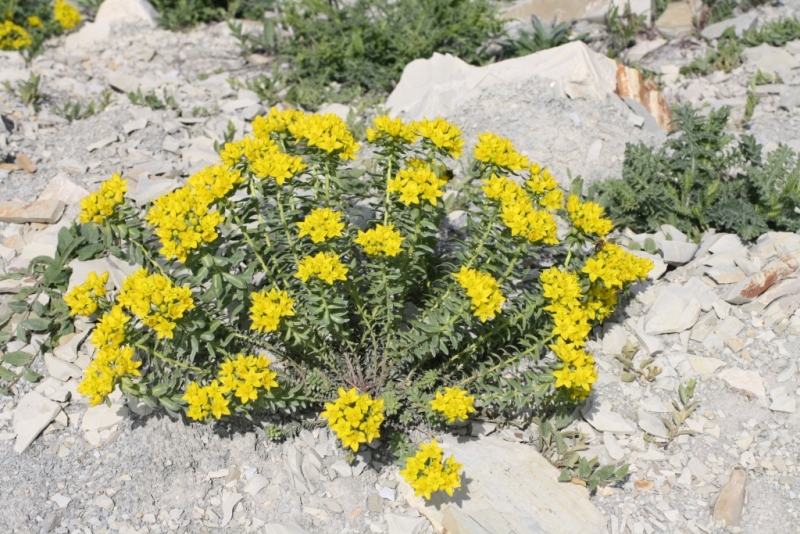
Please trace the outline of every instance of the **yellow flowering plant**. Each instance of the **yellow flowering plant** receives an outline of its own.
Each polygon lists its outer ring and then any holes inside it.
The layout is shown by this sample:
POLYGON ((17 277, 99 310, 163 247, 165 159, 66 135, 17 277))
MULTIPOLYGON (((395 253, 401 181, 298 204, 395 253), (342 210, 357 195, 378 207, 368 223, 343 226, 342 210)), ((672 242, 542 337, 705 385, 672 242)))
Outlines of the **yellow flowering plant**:
MULTIPOLYGON (((96 404, 114 389, 198 421, 258 413, 279 424, 296 421, 299 415, 329 426, 345 448, 355 451, 379 438, 401 435, 408 427, 443 428, 475 417, 514 420, 536 411, 569 410, 586 397, 597 377, 592 356, 584 350, 591 330, 614 312, 620 293, 645 276, 652 265, 603 240, 613 228, 600 207, 560 188, 550 171, 519 153, 508 139, 489 133, 479 135, 468 171, 455 179, 454 162, 464 154, 465 143, 457 126, 439 118, 408 123, 396 118, 378 117, 367 133, 368 152, 361 147, 340 117, 274 109, 253 121, 251 135, 221 147, 220 162, 189 176, 184 185, 141 207, 129 200, 126 179, 116 174, 82 202, 82 227, 96 234, 104 252, 139 265, 115 290, 103 295, 94 277, 66 298, 72 312, 98 318, 91 340, 98 353, 80 388, 96 404), (464 224, 452 225, 449 214, 463 218, 464 224)), ((432 442, 405 465, 406 480, 422 495, 458 488, 460 467, 432 442)))
POLYGON ((0 50, 14 50, 19 51, 28 66, 34 57, 42 51, 44 41, 51 36, 74 30, 79 26, 82 20, 80 12, 71 4, 64 0, 6 0, 0 3, 2 15, 0 19, 0 50))

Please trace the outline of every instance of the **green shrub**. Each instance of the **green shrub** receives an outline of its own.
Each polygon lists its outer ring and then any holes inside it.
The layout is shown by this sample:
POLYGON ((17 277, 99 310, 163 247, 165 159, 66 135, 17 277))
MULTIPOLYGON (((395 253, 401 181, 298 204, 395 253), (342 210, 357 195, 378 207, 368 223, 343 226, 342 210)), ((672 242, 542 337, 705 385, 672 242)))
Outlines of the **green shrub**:
MULTIPOLYGON (((358 145, 338 116, 274 110, 254 121, 254 136, 224 145, 220 163, 199 171, 182 187, 139 209, 126 198, 127 182, 116 174, 82 202, 81 225, 60 231, 58 260, 36 260, 62 291, 69 277, 70 252, 84 259, 107 254, 141 265, 113 293, 107 286, 109 273, 94 273, 65 295, 52 296, 51 305, 96 322, 89 341, 97 351, 78 388, 94 404, 102 403, 115 388, 171 414, 206 422, 232 415, 271 420, 270 437, 306 424, 327 424, 350 450, 385 434, 392 450, 407 457, 412 453, 401 435, 412 428, 441 429, 473 417, 523 421, 569 414, 588 395, 597 377, 592 356, 583 349, 591 330, 613 312, 621 292, 646 275, 653 265, 612 244, 597 245, 613 228, 600 206, 563 193, 552 174, 518 153, 507 139, 482 133, 469 176, 457 181, 447 169, 464 149, 458 128, 440 119, 407 124, 381 116, 367 134, 372 159, 358 164, 358 145), (447 211, 462 206, 461 223, 447 222, 447 211)), ((403 472, 419 495, 458 487, 460 466, 440 457, 441 450, 433 443, 422 448, 440 461, 425 465, 424 452, 408 459, 403 472), (447 476, 440 486, 426 486, 424 474, 430 468, 447 476)), ((569 454, 564 464, 595 485, 625 473, 576 463, 569 454)), ((72 332, 71 320, 26 322, 18 331, 72 332)), ((17 354, 8 366, 29 365, 34 356, 17 354)), ((18 380, 17 371, 0 366, 0 380, 18 380)), ((0 318, 0 327, 15 322, 12 314, 0 318)), ((15 338, 8 332, 0 334, 0 344, 15 338)))
POLYGON ((77 27, 81 22, 81 16, 77 9, 64 0, 0 0, 0 12, 2 19, 0 26, 0 50, 19 50, 27 65, 42 51, 45 39, 51 36, 61 34, 77 27))
POLYGON ((638 15, 632 12, 629 4, 626 3, 624 11, 620 14, 618 5, 612 5, 606 15, 605 20, 610 41, 608 52, 609 57, 618 57, 624 50, 636 43, 636 37, 640 32, 644 30, 646 17, 643 15, 638 15))
POLYGON ((485 0, 359 0, 353 4, 339 7, 324 0, 296 0, 286 6, 282 22, 292 29, 292 34, 278 45, 279 56, 290 65, 288 82, 292 84, 304 83, 310 88, 321 90, 333 83, 340 84, 343 89, 357 89, 361 92, 386 92, 392 90, 406 65, 415 59, 429 57, 435 52, 452 54, 471 64, 483 64, 493 59, 485 49, 488 39, 502 35, 502 23, 496 16, 494 8, 485 0))
POLYGON ((565 22, 554 24, 544 25, 537 16, 533 15, 531 20, 533 31, 521 31, 517 37, 509 41, 504 47, 503 55, 507 57, 518 57, 528 55, 540 51, 560 46, 576 40, 585 40, 587 35, 582 35, 575 38, 571 37, 570 25, 565 22))
POLYGON ((724 131, 731 111, 725 107, 709 113, 707 118, 702 117, 689 105, 676 109, 672 131, 663 147, 657 150, 643 144, 627 144, 621 179, 610 180, 594 187, 592 194, 597 196, 617 224, 625 225, 638 232, 653 232, 666 222, 695 237, 709 228, 736 233, 746 240, 751 240, 767 230, 786 231, 800 231, 800 172, 797 155, 785 147, 776 150, 763 162, 761 158, 761 148, 752 136, 743 136, 738 141, 724 131))
POLYGON ((681 74, 688 75, 690 74, 707 75, 714 71, 721 70, 728 72, 742 65, 741 54, 746 47, 736 35, 733 28, 727 28, 717 42, 717 47, 708 49, 703 57, 694 59, 688 66, 685 66, 680 69, 681 74))
POLYGON ((223 20, 227 18, 242 18, 256 20, 263 18, 265 11, 274 8, 275 0, 151 0, 160 16, 160 24, 164 27, 170 29, 179 29, 194 26, 201 23, 223 20))

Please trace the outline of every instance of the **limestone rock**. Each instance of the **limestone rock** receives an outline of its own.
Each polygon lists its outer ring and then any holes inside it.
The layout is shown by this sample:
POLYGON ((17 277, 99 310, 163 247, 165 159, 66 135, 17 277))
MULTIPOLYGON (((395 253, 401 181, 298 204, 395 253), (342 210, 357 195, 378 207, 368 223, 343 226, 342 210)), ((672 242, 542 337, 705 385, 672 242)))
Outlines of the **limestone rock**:
POLYGON ((388 534, 416 534, 424 529, 428 522, 425 518, 417 516, 417 517, 402 515, 391 512, 387 512, 383 515, 387 523, 388 530, 388 534))
POLYGON ((583 43, 577 41, 523 57, 505 60, 482 67, 472 66, 455 57, 436 53, 429 59, 417 59, 407 65, 399 82, 385 104, 393 115, 401 115, 408 120, 418 120, 424 117, 446 116, 469 98, 480 93, 481 89, 490 85, 519 83, 535 77, 551 80, 570 98, 605 99, 609 94, 617 93, 621 96, 630 96, 642 103, 652 112, 651 105, 654 100, 663 103, 664 111, 669 110, 660 94, 642 81, 639 72, 620 65, 603 55, 593 51, 583 43))
POLYGON ((157 25, 158 13, 152 5, 146 0, 105 0, 100 6, 95 17, 95 23, 115 24, 118 23, 137 23, 153 27, 157 25))
POLYGON ((142 206, 175 189, 181 186, 177 180, 171 179, 147 179, 141 178, 138 183, 135 190, 131 196, 132 199, 137 205, 142 206))
POLYGON ((514 6, 501 14, 502 18, 511 19, 516 18, 527 22, 534 15, 543 21, 548 23, 552 21, 567 22, 582 20, 589 20, 597 22, 602 22, 611 4, 611 0, 528 0, 528 1, 514 6))
POLYGON ((666 439, 669 437, 668 431, 661 419, 643 410, 638 410, 638 424, 641 429, 653 436, 666 439))
POLYGON ((701 304, 690 291, 685 291, 681 286, 665 288, 653 303, 644 320, 646 335, 656 335, 668 333, 679 333, 692 328, 698 319, 701 309, 701 304))
POLYGON ((724 521, 727 526, 739 526, 744 504, 745 490, 747 479, 747 474, 745 470, 740 468, 735 468, 732 472, 729 481, 721 490, 714 507, 714 519, 724 521))
POLYGON ((759 14, 755 11, 750 11, 739 16, 718 22, 705 27, 701 32, 701 36, 708 40, 718 39, 727 28, 733 27, 737 36, 741 37, 744 32, 755 26, 759 14))
POLYGON ((796 410, 796 400, 792 392, 785 387, 781 386, 770 391, 770 397, 772 401, 769 408, 773 411, 787 413, 794 413, 796 410))
POLYGON ((81 428, 86 431, 98 431, 110 428, 124 420, 128 414, 128 408, 115 403, 110 406, 105 404, 102 404, 88 408, 81 422, 81 428))
POLYGON ((291 523, 270 523, 265 525, 263 532, 271 534, 309 534, 308 532, 297 525, 297 524, 289 522, 291 523))
POLYGON ((800 67, 800 60, 782 48, 773 47, 765 43, 756 47, 750 48, 746 48, 742 53, 742 58, 751 63, 758 69, 764 72, 777 72, 784 79, 791 79, 793 69, 800 67))
POLYGON ((655 24, 656 29, 664 36, 670 38, 690 33, 694 30, 694 25, 693 21, 694 17, 691 6, 689 2, 680 1, 668 3, 666 9, 656 21, 655 24))
POLYGON ((55 402, 46 398, 35 391, 31 391, 21 398, 14 412, 13 419, 13 429, 16 436, 14 451, 18 454, 22 453, 35 439, 54 419, 61 410, 60 406, 55 402))
POLYGON ((44 355, 44 359, 49 375, 65 382, 72 378, 81 378, 84 372, 77 365, 63 360, 49 353, 44 355))
POLYGON ((731 367, 720 372, 718 376, 732 388, 740 391, 750 398, 758 398, 763 399, 766 395, 765 387, 761 376, 755 371, 748 371, 735 367, 731 367))
POLYGON ((398 488, 409 504, 428 518, 437 532, 465 533, 514 532, 561 534, 600 534, 606 532, 606 520, 589 500, 585 489, 576 485, 556 482, 560 472, 528 445, 503 441, 499 438, 464 439, 458 440, 447 437, 442 444, 446 457, 452 454, 464 465, 465 478, 463 487, 455 491, 453 497, 449 497, 443 492, 433 494, 431 500, 426 502, 420 497, 415 497, 410 487, 402 480, 398 488))
POLYGON ((628 434, 633 434, 636 430, 629 422, 620 415, 604 408, 596 401, 589 401, 582 407, 581 412, 584 418, 592 427, 601 432, 608 432, 628 434))
POLYGON ((65 208, 65 203, 55 198, 50 200, 38 200, 34 202, 10 201, 6 201, 0 202, 0 222, 15 223, 42 223, 51 224, 57 222, 61 217, 65 208))
POLYGON ((38 198, 39 201, 46 200, 62 201, 68 204, 74 204, 78 203, 90 193, 84 188, 76 184, 64 175, 59 173, 50 181, 38 198))
POLYGON ((764 268, 761 272, 735 284, 729 289, 723 298, 728 302, 732 304, 745 304, 750 302, 772 287, 777 282, 791 275, 797 271, 800 266, 800 253, 795 252, 783 256, 779 259, 772 262, 764 268))
POLYGON ((688 355, 687 358, 692 368, 699 376, 709 376, 722 366, 726 365, 725 361, 716 358, 688 355))

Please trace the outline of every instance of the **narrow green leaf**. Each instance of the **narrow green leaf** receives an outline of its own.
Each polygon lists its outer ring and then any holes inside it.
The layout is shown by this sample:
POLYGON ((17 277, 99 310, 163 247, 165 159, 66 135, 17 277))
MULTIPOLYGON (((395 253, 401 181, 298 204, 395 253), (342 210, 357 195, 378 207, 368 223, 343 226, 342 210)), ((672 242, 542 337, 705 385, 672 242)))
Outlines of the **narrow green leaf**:
POLYGON ((2 361, 9 364, 14 366, 21 367, 29 364, 33 361, 35 357, 31 354, 27 352, 21 351, 16 351, 7 353, 2 356, 2 361))

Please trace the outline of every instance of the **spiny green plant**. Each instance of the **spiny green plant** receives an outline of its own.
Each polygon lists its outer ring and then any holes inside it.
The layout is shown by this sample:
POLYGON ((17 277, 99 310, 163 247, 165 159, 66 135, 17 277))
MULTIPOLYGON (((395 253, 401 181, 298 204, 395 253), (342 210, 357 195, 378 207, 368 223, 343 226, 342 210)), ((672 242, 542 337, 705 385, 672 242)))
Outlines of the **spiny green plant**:
POLYGON ((800 231, 800 172, 797 155, 787 147, 781 147, 762 161, 761 148, 752 136, 745 135, 737 140, 725 130, 731 109, 726 107, 710 111, 707 117, 702 117, 690 105, 675 109, 672 130, 662 148, 658 149, 642 144, 627 144, 621 178, 593 185, 590 192, 608 211, 617 224, 626 225, 638 232, 656 232, 662 224, 668 223, 697 238, 709 228, 736 233, 746 240, 752 240, 767 231, 800 231))
POLYGON ((519 57, 534 53, 539 51, 557 47, 575 40, 585 40, 587 36, 584 34, 573 39, 571 36, 570 24, 566 22, 562 22, 557 24, 555 22, 547 25, 543 24, 537 16, 533 15, 531 19, 533 31, 528 31, 524 30, 519 33, 516 38, 511 39, 504 47, 504 55, 507 57, 519 57))
POLYGON ((104 90, 96 104, 94 99, 90 100, 88 105, 84 108, 80 101, 70 102, 66 102, 60 107, 54 106, 52 110, 55 114, 64 118, 71 122, 85 119, 105 110, 110 102, 111 94, 110 90, 104 90))
POLYGON ((28 106, 38 111, 40 103, 44 100, 45 96, 40 90, 41 76, 31 71, 27 80, 20 80, 14 88, 8 80, 2 83, 7 92, 19 98, 25 106, 28 106))
POLYGON ((159 98, 155 91, 151 91, 146 94, 142 93, 141 88, 137 88, 136 92, 128 92, 127 96, 131 103, 139 106, 148 107, 154 110, 167 109, 180 110, 173 96, 169 94, 166 89, 163 89, 163 100, 159 98))
POLYGON ((643 30, 646 18, 644 15, 638 15, 632 12, 629 4, 626 2, 624 10, 620 13, 619 7, 614 4, 611 5, 605 19, 607 29, 610 41, 608 49, 608 55, 613 58, 619 56, 622 51, 635 44, 637 35, 643 30))
MULTIPOLYGON (((441 119, 408 123, 382 115, 367 132, 370 159, 358 165, 359 145, 340 117, 274 109, 253 121, 253 136, 224 145, 219 162, 190 176, 186 185, 141 207, 127 199, 127 181, 117 174, 81 202, 80 227, 59 234, 59 247, 79 249, 83 259, 99 253, 141 266, 115 287, 109 284, 109 273, 93 273, 62 297, 72 313, 94 323, 90 339, 96 353, 77 389, 94 405, 106 401, 114 389, 173 415, 209 422, 229 416, 262 417, 277 425, 329 425, 344 447, 353 450, 382 436, 418 428, 443 432, 474 415, 498 421, 530 422, 532 416, 566 415, 588 396, 597 378, 593 357, 583 349, 592 329, 613 313, 621 291, 645 277, 653 265, 608 242, 601 249, 595 244, 614 228, 599 205, 563 191, 549 171, 518 153, 509 141, 494 134, 481 134, 468 175, 457 179, 450 170, 465 146, 458 127, 441 119), (458 229, 447 226, 445 216, 463 195, 466 225, 458 229), (93 238, 87 251, 77 235, 93 238)), ((432 441, 406 460, 402 474, 420 496, 458 488, 460 467, 432 441)), ((616 475, 570 456, 563 463, 591 487, 616 475)), ((48 264, 50 276, 69 277, 64 255, 48 264)), ((396 437, 391 446, 402 455, 409 451, 396 437)), ((46 328, 71 328, 67 319, 46 328)), ((286 433, 272 427, 272 438, 286 433)))

